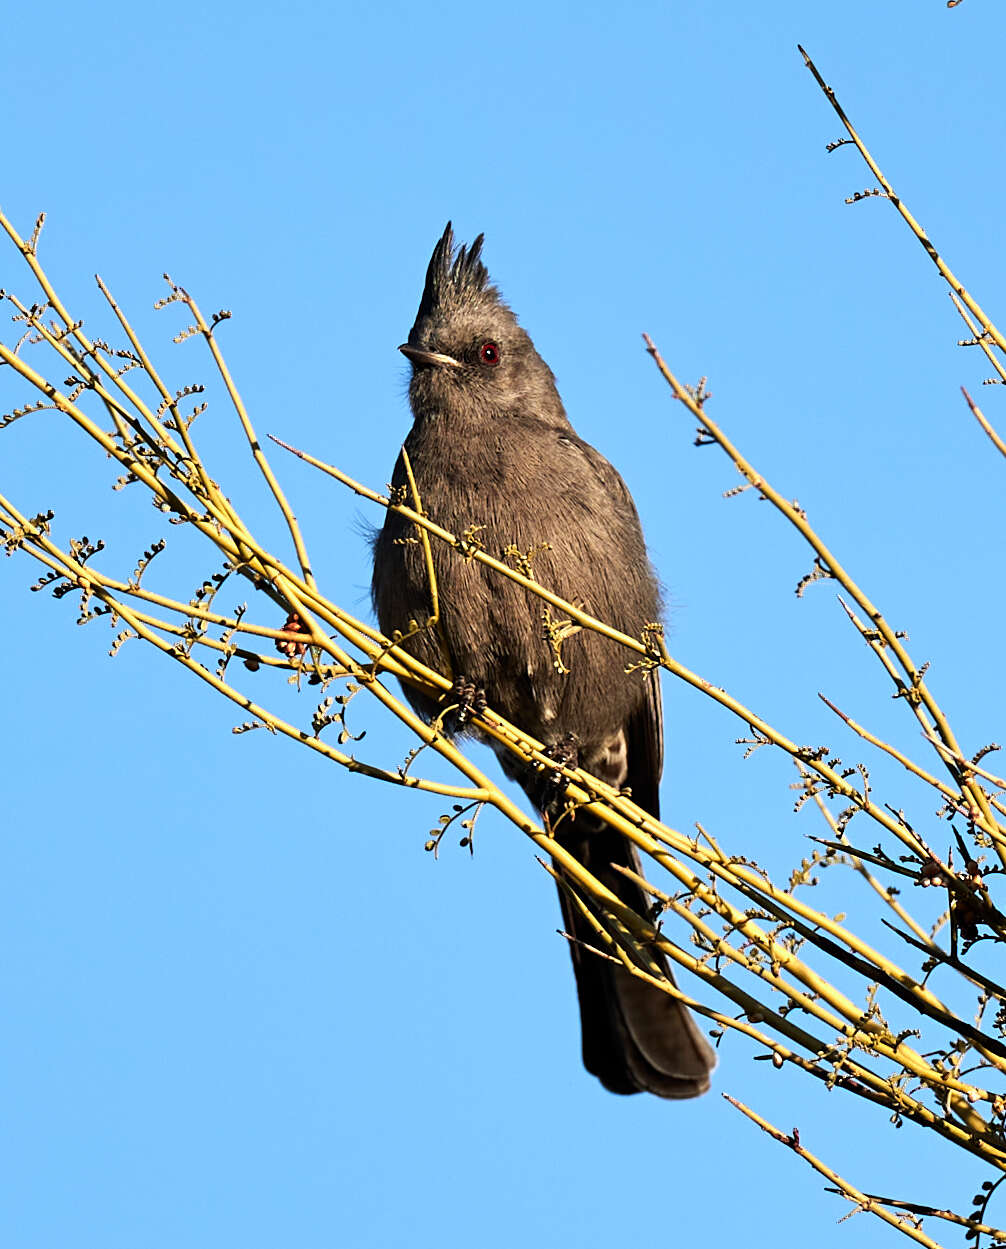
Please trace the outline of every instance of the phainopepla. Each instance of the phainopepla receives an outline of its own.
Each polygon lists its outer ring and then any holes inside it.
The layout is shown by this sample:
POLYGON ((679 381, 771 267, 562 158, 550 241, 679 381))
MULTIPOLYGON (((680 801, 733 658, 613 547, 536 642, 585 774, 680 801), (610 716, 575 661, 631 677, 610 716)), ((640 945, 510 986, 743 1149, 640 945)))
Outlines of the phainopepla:
MULTIPOLYGON (((498 556, 511 544, 532 561, 533 577, 551 590, 633 637, 661 616, 660 599, 633 502, 617 470, 573 432, 551 372, 493 285, 481 260, 482 236, 455 252, 450 222, 432 253, 417 317, 402 351, 413 365, 409 393, 414 422, 405 444, 425 511, 456 534, 476 524, 484 549, 498 556)), ((542 601, 521 586, 433 541, 433 557, 440 600, 440 625, 406 638, 405 647, 430 667, 443 668, 445 646, 457 690, 483 691, 490 708, 615 787, 630 787, 633 800, 657 817, 662 757, 661 698, 655 673, 625 673, 629 652, 586 629, 563 641, 561 672, 542 622, 542 601)), ((670 1099, 696 1096, 707 1090, 714 1057, 686 1007, 578 943, 597 944, 597 935, 560 889, 578 989, 584 1064, 612 1092, 647 1091, 670 1099)), ((382 630, 388 635, 430 615, 430 587, 423 554, 410 523, 389 511, 375 547, 373 597, 382 630)), ((634 846, 583 811, 555 820, 556 838, 626 905, 645 915, 648 903, 642 891, 613 867, 640 868, 634 846)), ((501 748, 500 761, 540 810, 556 809, 557 796, 535 771, 501 748)), ((438 707, 408 686, 405 693, 419 712, 432 718, 438 707)), ((402 489, 407 480, 400 455, 392 484, 402 489)))

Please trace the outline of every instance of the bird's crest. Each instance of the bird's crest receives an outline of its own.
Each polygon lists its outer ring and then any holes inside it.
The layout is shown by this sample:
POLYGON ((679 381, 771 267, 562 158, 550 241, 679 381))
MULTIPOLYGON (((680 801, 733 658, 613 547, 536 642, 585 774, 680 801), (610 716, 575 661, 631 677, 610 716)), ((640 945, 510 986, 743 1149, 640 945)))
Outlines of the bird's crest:
POLYGON ((423 295, 417 316, 417 322, 445 305, 458 305, 486 296, 498 300, 498 292, 490 285, 488 271, 480 257, 484 236, 480 233, 470 245, 461 245, 455 253, 452 224, 448 222, 444 232, 434 249, 428 267, 423 295))

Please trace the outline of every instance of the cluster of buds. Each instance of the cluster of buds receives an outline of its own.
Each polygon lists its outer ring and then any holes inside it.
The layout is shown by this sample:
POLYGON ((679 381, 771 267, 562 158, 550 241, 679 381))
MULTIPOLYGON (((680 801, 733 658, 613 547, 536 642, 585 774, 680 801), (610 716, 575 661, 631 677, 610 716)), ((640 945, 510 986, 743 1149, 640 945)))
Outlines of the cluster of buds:
MULTIPOLYGON (((278 651, 289 659, 298 659, 302 658, 307 648, 307 641, 301 641, 294 638, 284 638, 275 640, 275 646, 278 651)), ((309 630, 295 612, 291 612, 283 625, 283 631, 292 634, 309 634, 309 630)))
POLYGON ((939 860, 934 857, 929 857, 923 863, 916 883, 923 887, 938 886, 946 886, 948 882, 945 871, 939 860))

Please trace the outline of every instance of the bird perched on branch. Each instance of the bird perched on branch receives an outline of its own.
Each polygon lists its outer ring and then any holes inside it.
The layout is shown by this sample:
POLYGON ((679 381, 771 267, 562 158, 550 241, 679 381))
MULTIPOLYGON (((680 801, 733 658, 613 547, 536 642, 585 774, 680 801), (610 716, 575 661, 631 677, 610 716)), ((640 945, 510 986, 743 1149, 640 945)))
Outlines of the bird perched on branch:
MULTIPOLYGON (((613 627, 636 638, 661 615, 660 599, 633 502, 618 472, 572 429, 552 373, 491 282, 481 256, 483 236, 455 251, 450 223, 432 253, 416 320, 401 350, 413 365, 409 393, 414 422, 405 445, 425 512, 458 535, 476 525, 479 541, 491 555, 514 551, 536 581, 613 627)), ((615 642, 583 628, 557 642, 555 629, 543 627, 543 603, 531 591, 438 542, 431 543, 440 605, 439 624, 405 638, 403 645, 426 664, 441 671, 448 662, 464 716, 480 709, 482 694, 491 708, 555 750, 556 757, 631 792, 634 801, 656 817, 663 748, 660 692, 655 672, 627 672, 628 652, 615 642)), ((706 1091, 715 1059, 688 1010, 675 999, 585 947, 599 945, 599 936, 564 889, 559 888, 579 996, 584 1064, 610 1091, 686 1099, 706 1091)), ((431 585, 422 547, 409 520, 389 511, 375 546, 373 597, 382 630, 388 634, 429 618, 431 585)), ((648 903, 642 890, 616 868, 640 869, 632 843, 584 810, 554 818, 555 839, 626 905, 645 915, 648 903)), ((562 812, 556 786, 543 785, 542 773, 500 748, 500 763, 543 813, 562 812)), ((405 694, 421 714, 431 719, 438 707, 408 686, 405 694)), ((394 471, 393 486, 404 490, 408 477, 401 455, 394 471)))

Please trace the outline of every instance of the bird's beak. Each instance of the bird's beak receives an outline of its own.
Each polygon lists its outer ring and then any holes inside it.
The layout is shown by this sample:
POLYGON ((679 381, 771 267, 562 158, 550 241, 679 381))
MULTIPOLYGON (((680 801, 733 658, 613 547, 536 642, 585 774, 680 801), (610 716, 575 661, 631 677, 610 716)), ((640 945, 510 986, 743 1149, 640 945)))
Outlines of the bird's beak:
POLYGON ((408 358, 416 366, 439 367, 443 366, 455 368, 461 368, 461 362, 446 354, 437 352, 424 350, 413 346, 407 343, 403 343, 397 349, 408 358))

